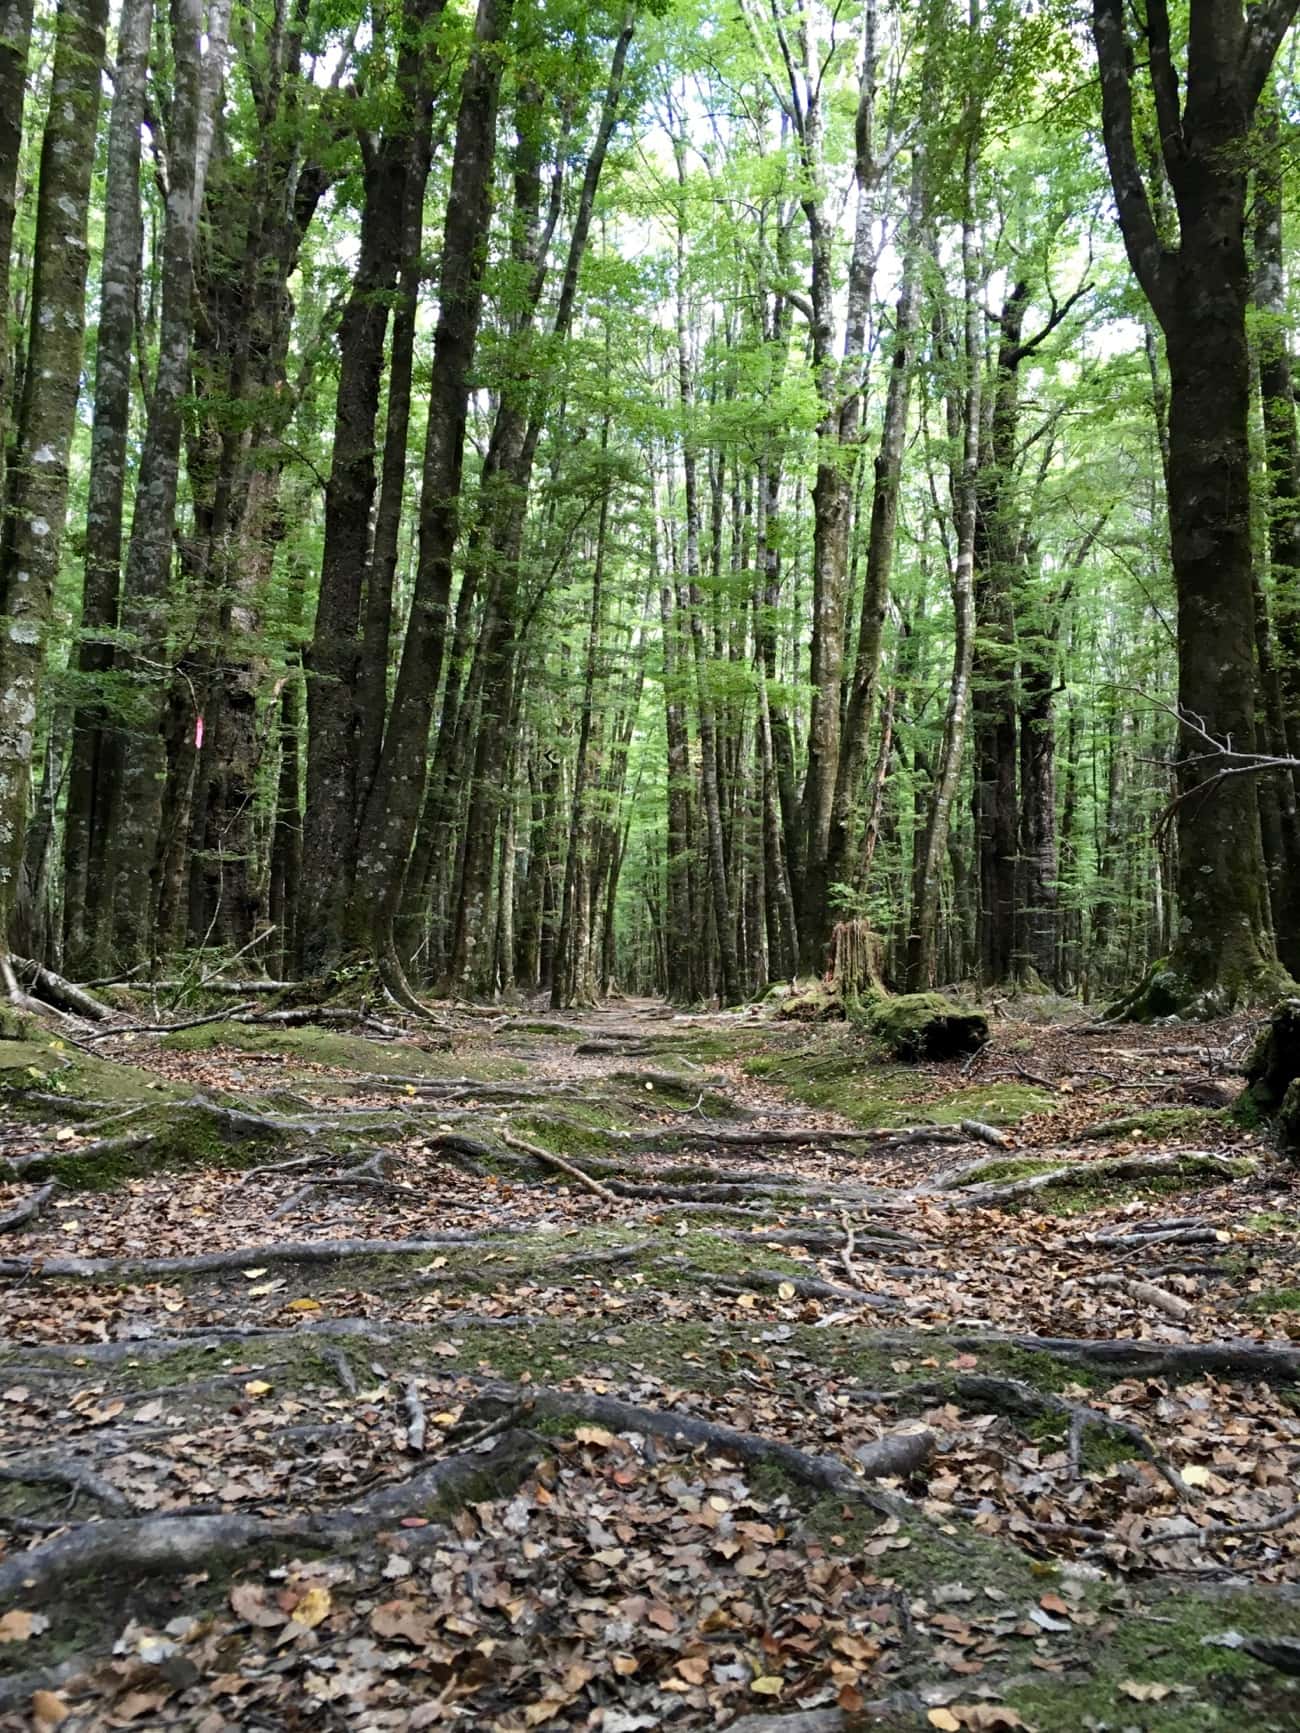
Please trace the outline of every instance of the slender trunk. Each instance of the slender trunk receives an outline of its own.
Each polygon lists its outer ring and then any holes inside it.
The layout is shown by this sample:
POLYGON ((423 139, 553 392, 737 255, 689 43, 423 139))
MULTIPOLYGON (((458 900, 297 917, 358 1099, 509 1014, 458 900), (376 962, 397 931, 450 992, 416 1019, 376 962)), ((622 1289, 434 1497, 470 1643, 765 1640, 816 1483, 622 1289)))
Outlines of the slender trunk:
POLYGON ((914 153, 908 225, 908 240, 897 304, 894 347, 879 449, 874 463, 874 485, 854 673, 847 701, 842 750, 838 768, 827 853, 826 878, 828 891, 852 878, 852 832, 872 722, 897 523, 903 452, 909 409, 914 347, 919 321, 919 298, 916 289, 921 233, 924 223, 924 162, 919 146, 914 153))
POLYGON ((224 63, 230 0, 213 0, 206 10, 201 0, 172 0, 173 89, 169 131, 167 208, 163 256, 159 356, 137 486, 123 587, 122 626, 132 645, 125 658, 133 676, 135 716, 112 811, 114 946, 116 961, 129 966, 148 959, 153 945, 161 866, 157 857, 162 817, 163 775, 162 704, 157 698, 160 671, 167 668, 168 614, 185 398, 190 388, 194 254, 224 63))
POLYGON ((914 992, 932 986, 937 950, 939 900, 951 812, 960 775, 969 701, 974 632, 974 566, 981 417, 981 274, 978 263, 974 187, 977 155, 974 137, 967 141, 965 211, 962 230, 962 254, 965 302, 964 391, 959 417, 949 418, 964 430, 963 446, 952 490, 956 523, 956 550, 952 578, 955 626, 952 671, 942 745, 923 836, 917 851, 908 952, 908 977, 914 992))
POLYGON ((416 581, 394 696, 377 772, 364 810, 352 924, 365 932, 378 955, 394 968, 393 928, 423 797, 429 730, 443 660, 464 455, 470 376, 482 303, 485 247, 491 215, 496 116, 502 67, 498 44, 508 25, 513 0, 480 0, 475 27, 475 47, 463 80, 442 247, 442 270, 423 470, 416 581))
POLYGON ((13 360, 10 337, 10 280, 18 180, 22 151, 22 128, 34 0, 0 0, 0 507, 6 498, 6 469, 10 440, 9 414, 13 391, 13 360))
POLYGON ((85 527, 85 564, 77 671, 83 682, 73 718, 63 849, 64 951, 69 968, 93 973, 108 880, 104 870, 108 830, 100 763, 105 751, 103 694, 98 688, 114 659, 109 634, 117 626, 133 356, 142 241, 140 190, 141 134, 154 0, 125 0, 120 17, 109 132, 91 448, 85 527))
POLYGON ((0 952, 8 988, 14 987, 8 961, 8 937, 25 849, 31 765, 68 495, 68 468, 81 368, 89 249, 87 244, 93 155, 86 142, 96 135, 108 0, 62 0, 57 13, 50 104, 42 146, 35 237, 29 346, 0 563, 0 607, 7 624, 0 646, 0 952))
MULTIPOLYGON (((557 937, 557 963, 551 997, 552 1008, 560 1009, 583 1001, 583 988, 590 976, 589 956, 590 923, 577 918, 590 904, 590 851, 588 790, 591 779, 591 746, 604 600, 604 581, 610 501, 608 489, 601 498, 592 582, 572 804, 559 933, 557 937)), ((602 432, 602 452, 607 450, 609 426, 607 417, 602 432)))

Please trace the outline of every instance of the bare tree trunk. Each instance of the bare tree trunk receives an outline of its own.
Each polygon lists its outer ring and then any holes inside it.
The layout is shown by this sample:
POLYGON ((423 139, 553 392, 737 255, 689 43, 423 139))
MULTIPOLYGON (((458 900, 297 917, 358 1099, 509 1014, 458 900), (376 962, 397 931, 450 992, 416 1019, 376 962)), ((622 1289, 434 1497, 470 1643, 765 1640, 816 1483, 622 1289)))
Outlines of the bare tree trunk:
POLYGON ((1249 367, 1245 320, 1250 288, 1244 247, 1248 144, 1258 101, 1278 47, 1297 10, 1296 0, 1242 11, 1236 0, 1195 0, 1190 10, 1185 100, 1174 65, 1166 0, 1148 5, 1145 59, 1164 165, 1179 217, 1179 244, 1171 249, 1160 237, 1139 162, 1133 124, 1134 56, 1122 0, 1094 0, 1093 33, 1100 65, 1104 141, 1122 230, 1131 266, 1165 333, 1170 373, 1169 496, 1173 565, 1178 598, 1179 705, 1184 716, 1177 823, 1179 929, 1168 967, 1135 994, 1130 1010, 1216 1013, 1275 994, 1284 985, 1269 924, 1256 798, 1248 777, 1228 778, 1212 791, 1200 792, 1210 774, 1195 727, 1247 754, 1255 743, 1255 660, 1249 496, 1249 367))
POLYGON ((509 22, 513 0, 479 0, 474 51, 463 80, 443 238, 441 281, 423 472, 416 581, 394 697, 379 762, 362 821, 352 926, 366 936, 390 976, 400 977, 392 931, 423 798, 429 731, 444 655, 472 364, 482 303, 485 244, 491 213, 496 117, 502 66, 497 46, 509 22))
POLYGON ((135 714, 111 811, 115 960, 129 966, 149 959, 153 944, 161 866, 157 857, 162 815, 163 775, 162 703, 155 696, 167 671, 167 621, 185 399, 190 387, 194 254, 225 56, 231 0, 172 0, 173 95, 169 131, 167 213, 164 240, 159 356, 137 486, 123 587, 122 626, 132 642, 125 661, 133 676, 135 714))
POLYGON ((124 0, 119 23, 109 132, 91 452, 86 513, 84 582, 77 670, 83 681, 74 711, 63 851, 65 957, 73 973, 97 960, 108 878, 104 870, 108 836, 101 762, 105 751, 103 697, 95 685, 113 664, 113 649, 104 634, 117 627, 132 367, 142 243, 140 192, 141 134, 154 0, 124 0))
POLYGON ((49 628, 68 496, 68 467, 81 367, 89 251, 87 243, 93 154, 86 146, 96 129, 105 45, 108 0, 62 0, 57 14, 50 104, 42 146, 37 212, 29 347, 0 564, 0 611, 8 622, 0 643, 0 964, 5 988, 17 995, 8 956, 8 937, 25 849, 30 777, 49 628))
POLYGON ((6 499, 6 468, 10 439, 9 414, 13 388, 13 361, 10 338, 10 279, 18 177, 22 151, 22 128, 34 0, 0 0, 0 507, 6 499))

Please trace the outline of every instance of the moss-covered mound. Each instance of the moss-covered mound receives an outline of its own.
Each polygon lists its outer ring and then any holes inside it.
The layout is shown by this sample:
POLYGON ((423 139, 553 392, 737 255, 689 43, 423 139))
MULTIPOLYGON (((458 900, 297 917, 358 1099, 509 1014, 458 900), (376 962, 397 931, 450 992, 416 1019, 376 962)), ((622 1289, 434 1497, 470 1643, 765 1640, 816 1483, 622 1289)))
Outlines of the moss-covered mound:
POLYGON ((988 1040, 988 1023, 984 1012, 960 1005, 936 992, 880 997, 866 1002, 866 1020, 871 1033, 895 1057, 906 1060, 926 1059, 941 1060, 966 1056, 988 1040))
POLYGON ((1300 998, 1291 997, 1282 1002, 1262 1029, 1247 1067, 1246 1103, 1252 1109, 1273 1122, 1280 1149, 1295 1158, 1300 1158, 1300 998))

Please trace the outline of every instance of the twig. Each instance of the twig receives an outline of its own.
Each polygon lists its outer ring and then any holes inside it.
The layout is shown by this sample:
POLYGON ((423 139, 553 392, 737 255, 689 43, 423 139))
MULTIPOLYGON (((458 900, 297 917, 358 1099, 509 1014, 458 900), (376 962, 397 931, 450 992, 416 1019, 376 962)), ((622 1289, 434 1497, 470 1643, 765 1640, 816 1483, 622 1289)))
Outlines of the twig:
POLYGON ((841 1212, 840 1218, 845 1237, 845 1244, 840 1250, 839 1256, 849 1282, 856 1287, 862 1287, 860 1275, 853 1261, 856 1244, 855 1232, 848 1211, 841 1212))
POLYGON ((562 1157, 507 1132, 501 1132, 501 1140, 507 1147, 557 1169, 572 1178, 591 1193, 612 1204, 618 1202, 615 1194, 594 1178, 562 1157))
POLYGON ((427 1420, 424 1405, 419 1395, 415 1382, 406 1383, 403 1399, 408 1417, 406 1444, 409 1450, 417 1454, 423 1453, 426 1445, 427 1420))

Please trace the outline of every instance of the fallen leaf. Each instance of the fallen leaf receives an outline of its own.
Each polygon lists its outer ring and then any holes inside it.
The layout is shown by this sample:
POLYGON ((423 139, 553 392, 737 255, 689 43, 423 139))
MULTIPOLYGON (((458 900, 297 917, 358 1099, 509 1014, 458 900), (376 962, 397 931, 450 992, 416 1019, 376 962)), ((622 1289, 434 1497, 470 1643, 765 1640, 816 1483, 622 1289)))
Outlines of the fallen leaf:
POLYGON ((0 1617, 0 1643, 9 1643, 29 1640, 33 1634, 35 1626, 33 1613, 20 1609, 11 1609, 0 1617))
POLYGON ((1127 1680, 1120 1682, 1118 1689, 1132 1700, 1143 1702, 1154 1702, 1159 1701, 1173 1694, 1174 1686, 1158 1682, 1142 1682, 1127 1680))
POLYGON ((292 1614, 293 1622, 308 1629, 314 1628, 321 1623, 331 1610, 332 1602, 329 1590, 322 1585, 313 1584, 295 1605, 292 1614))
POLYGON ((62 1725, 68 1718, 71 1712, 65 1700, 57 1693, 46 1690, 38 1690, 33 1693, 31 1706, 33 1715, 34 1733, 46 1733, 62 1725))
POLYGON ((962 1724, 948 1708, 941 1707, 928 1711, 927 1720, 930 1726, 937 1729, 942 1733, 961 1733, 962 1724))
POLYGON ((244 1394, 250 1397, 255 1398, 268 1394, 272 1389, 272 1385, 264 1380, 252 1380, 244 1384, 244 1394))

